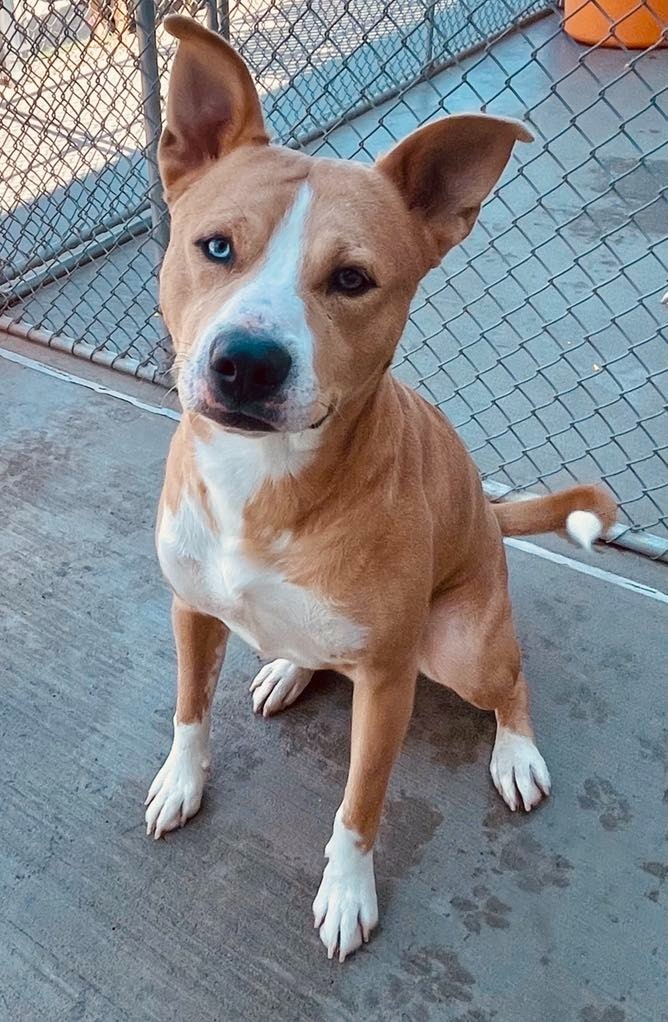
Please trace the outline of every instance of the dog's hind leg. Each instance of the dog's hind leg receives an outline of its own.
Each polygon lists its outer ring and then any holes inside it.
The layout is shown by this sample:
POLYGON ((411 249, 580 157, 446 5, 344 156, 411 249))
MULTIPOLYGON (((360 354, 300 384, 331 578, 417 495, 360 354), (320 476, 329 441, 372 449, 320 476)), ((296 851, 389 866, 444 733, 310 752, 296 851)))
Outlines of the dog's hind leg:
POLYGON ((199 810, 210 761, 210 708, 217 683, 229 633, 227 627, 217 619, 198 613, 175 596, 172 607, 172 623, 177 648, 178 678, 177 704, 174 719, 174 735, 170 753, 152 783, 146 801, 146 815, 147 832, 157 838, 168 831, 181 826, 199 810))
POLYGON ((262 713, 265 718, 285 709, 297 699, 311 681, 314 671, 310 669, 299 667, 284 659, 277 659, 263 667, 258 673, 251 684, 250 689, 252 695, 253 709, 255 713, 262 713))
POLYGON ((465 700, 482 709, 495 711, 497 725, 496 739, 490 762, 490 772, 496 789, 512 811, 523 806, 528 811, 537 805, 550 791, 550 777, 544 760, 535 743, 529 708, 529 695, 513 625, 508 595, 503 577, 503 586, 485 583, 467 587, 464 591, 446 593, 433 601, 422 644, 420 668, 428 677, 452 689, 465 700))

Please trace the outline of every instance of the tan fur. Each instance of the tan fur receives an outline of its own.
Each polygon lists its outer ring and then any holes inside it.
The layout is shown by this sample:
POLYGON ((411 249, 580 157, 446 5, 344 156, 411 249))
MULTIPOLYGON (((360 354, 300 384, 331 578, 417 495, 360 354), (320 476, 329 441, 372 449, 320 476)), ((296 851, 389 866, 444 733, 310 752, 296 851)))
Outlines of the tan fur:
POLYGON ((176 720, 178 724, 187 724, 201 721, 205 713, 209 710, 223 659, 229 630, 223 623, 213 618, 195 612, 175 596, 172 605, 172 624, 177 648, 178 686, 176 720))
POLYGON ((267 142, 260 104, 246 66, 236 52, 214 33, 209 32, 190 19, 172 16, 165 19, 164 26, 180 40, 180 57, 171 76, 166 128, 161 136, 159 154, 163 182, 172 200, 187 184, 191 173, 196 174, 202 162, 215 159, 234 146, 267 142), (212 77, 224 88, 217 91, 211 88, 212 77), (222 90, 225 97, 224 104, 220 103, 222 90), (172 116, 172 108, 177 108, 177 116, 172 116))
MULTIPOLYGON (((161 303, 182 367, 189 365, 195 342, 216 310, 255 272, 271 236, 305 180, 313 193, 306 226, 300 292, 314 338, 319 411, 333 410, 312 456, 300 473, 265 483, 244 508, 244 553, 332 604, 367 631, 367 642, 343 669, 354 681, 351 768, 343 806, 343 824, 360 834, 364 849, 373 846, 390 772, 409 722, 418 668, 478 706, 496 711, 499 722, 523 735, 532 735, 526 686, 512 620, 502 536, 561 528, 570 509, 594 510, 607 528, 615 518, 611 499, 595 487, 582 487, 537 501, 493 506, 485 499, 475 465, 451 426, 438 412, 386 371, 406 323, 410 302, 424 273, 471 230, 482 202, 504 168, 515 140, 530 140, 529 132, 516 122, 473 115, 446 118, 415 133, 374 166, 318 159, 267 145, 250 76, 226 44, 180 18, 168 18, 167 28, 181 39, 171 83, 161 163, 172 215, 172 235, 161 278, 161 303), (330 294, 325 283, 339 265, 364 265, 379 285, 354 301, 330 294), (214 232, 233 237, 238 259, 229 272, 204 261, 193 242, 214 232), (194 99, 205 95, 208 103, 202 116, 194 99), (276 541, 287 531, 292 539, 284 549, 276 541)), ((179 655, 179 704, 192 720, 207 707, 206 684, 216 666, 223 628, 188 612, 176 602, 175 617, 179 655)), ((220 429, 188 413, 177 430, 168 464, 164 501, 176 508, 180 492, 199 493, 191 442, 194 431, 220 429)))
POLYGON ((547 496, 494 505, 494 511, 504 536, 520 536, 562 530, 570 513, 577 510, 588 511, 596 514, 602 523, 605 533, 614 525, 617 515, 617 507, 611 495, 600 486, 580 485, 547 496))
POLYGON ((411 717, 417 671, 415 662, 408 661, 404 664, 397 663, 391 675, 383 665, 377 673, 374 669, 363 668, 359 674, 352 672, 354 681, 350 768, 343 801, 343 821, 346 826, 361 836, 361 847, 366 852, 372 848, 378 828, 389 777, 404 738, 411 717))
POLYGON ((408 206, 424 224, 426 237, 435 243, 431 265, 437 265, 447 251, 465 238, 472 228, 483 202, 505 168, 515 141, 531 142, 533 137, 522 123, 503 118, 493 118, 475 114, 460 114, 431 123, 417 130, 379 161, 379 166, 405 196, 408 206))
POLYGON ((173 514, 178 509, 183 493, 190 493, 196 497, 206 516, 210 529, 215 533, 218 529, 218 525, 211 511, 209 496, 206 486, 197 471, 193 455, 193 442, 195 438, 207 440, 212 436, 212 426, 202 417, 192 417, 185 413, 184 417, 187 421, 186 427, 177 429, 170 444, 163 489, 157 515, 156 529, 159 529, 163 507, 167 507, 173 514))

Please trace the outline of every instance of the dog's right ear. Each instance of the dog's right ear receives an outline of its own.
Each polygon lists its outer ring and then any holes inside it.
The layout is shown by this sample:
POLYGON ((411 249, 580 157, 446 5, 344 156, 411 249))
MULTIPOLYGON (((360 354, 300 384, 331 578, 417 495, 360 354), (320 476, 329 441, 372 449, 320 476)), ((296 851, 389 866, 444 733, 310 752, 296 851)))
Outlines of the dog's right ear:
POLYGON ((167 103, 166 122, 159 144, 159 167, 167 199, 176 197, 197 173, 211 161, 239 146, 251 144, 264 145, 269 141, 264 123, 261 105, 251 76, 243 60, 225 40, 188 17, 172 15, 165 18, 164 28, 179 41, 170 77, 167 103))

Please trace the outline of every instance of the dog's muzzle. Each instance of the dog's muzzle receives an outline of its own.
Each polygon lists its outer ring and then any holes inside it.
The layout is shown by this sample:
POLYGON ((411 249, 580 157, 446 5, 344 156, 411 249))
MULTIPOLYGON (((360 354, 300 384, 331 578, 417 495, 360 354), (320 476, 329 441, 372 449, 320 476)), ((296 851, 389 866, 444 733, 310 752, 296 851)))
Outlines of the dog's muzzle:
POLYGON ((271 399, 276 395, 287 378, 292 365, 291 356, 283 346, 265 334, 236 329, 219 334, 212 343, 208 371, 209 383, 216 400, 234 410, 242 411, 246 406, 271 399))
POLYGON ((215 337, 210 347, 206 376, 207 406, 204 413, 222 425, 235 430, 256 432, 274 430, 277 407, 280 403, 281 392, 292 367, 292 359, 286 348, 267 333, 234 328, 222 332, 215 337))

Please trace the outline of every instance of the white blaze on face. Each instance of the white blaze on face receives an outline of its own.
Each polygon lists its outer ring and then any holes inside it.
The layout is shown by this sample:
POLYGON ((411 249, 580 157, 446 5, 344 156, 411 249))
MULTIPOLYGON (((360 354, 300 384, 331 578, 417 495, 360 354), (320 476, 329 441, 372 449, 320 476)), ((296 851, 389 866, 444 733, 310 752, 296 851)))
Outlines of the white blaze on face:
POLYGON ((249 320, 254 325, 260 322, 263 329, 289 352, 293 363, 286 385, 286 398, 296 400, 302 407, 316 399, 317 387, 314 370, 314 339, 307 323, 304 303, 299 292, 304 253, 305 231, 312 194, 310 187, 305 183, 299 187, 292 205, 287 211, 270 239, 266 253, 252 277, 223 306, 207 329, 203 341, 207 350, 211 339, 222 330, 237 326, 243 328, 249 320))

